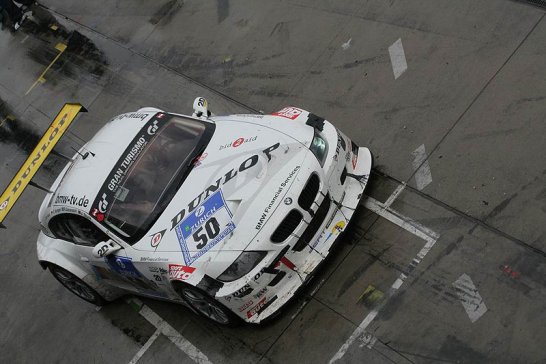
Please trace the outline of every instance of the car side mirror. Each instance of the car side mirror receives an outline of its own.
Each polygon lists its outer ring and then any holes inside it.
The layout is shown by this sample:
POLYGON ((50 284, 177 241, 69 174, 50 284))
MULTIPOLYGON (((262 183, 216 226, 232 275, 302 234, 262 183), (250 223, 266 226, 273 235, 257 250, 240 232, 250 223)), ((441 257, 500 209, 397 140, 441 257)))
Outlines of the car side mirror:
POLYGON ((194 111, 192 115, 194 117, 200 118, 206 120, 211 114, 210 110, 208 108, 208 102, 205 98, 201 97, 197 97, 194 101, 193 106, 194 111))
POLYGON ((105 257, 123 248, 114 242, 114 241, 111 240, 98 243, 93 249, 92 253, 94 257, 99 258, 105 257))

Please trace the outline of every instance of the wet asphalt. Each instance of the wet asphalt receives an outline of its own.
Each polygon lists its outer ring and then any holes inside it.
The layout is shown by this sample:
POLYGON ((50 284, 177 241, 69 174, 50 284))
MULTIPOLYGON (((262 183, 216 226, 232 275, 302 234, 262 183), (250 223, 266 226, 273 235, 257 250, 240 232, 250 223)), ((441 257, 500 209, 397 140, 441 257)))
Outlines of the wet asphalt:
MULTIPOLYGON (((113 116, 147 106, 189 114, 194 97, 205 96, 216 114, 273 112, 287 105, 300 106, 330 120, 358 143, 374 152, 375 165, 367 195, 337 247, 311 283, 272 321, 260 327, 223 328, 209 323, 177 305, 145 299, 141 300, 214 363, 325 363, 342 351, 341 363, 545 363, 546 241, 546 10, 520 1, 354 1, 300 0, 269 2, 216 0, 194 1, 46 1, 34 9, 34 18, 16 32, 0 31, 0 189, 6 186, 65 102, 79 102, 90 111, 79 116, 55 150, 69 156, 113 116), (408 68, 395 79, 389 49, 400 38, 408 68), (407 226, 419 226, 434 235, 432 247, 415 263, 428 241, 407 226), (474 285, 464 295, 456 282, 466 275, 474 285), (394 200, 388 198, 401 184, 408 184, 394 200), (374 209, 370 202, 389 203, 389 208, 374 209), (67 45, 60 57, 58 43, 67 45), (360 324, 366 330, 353 337, 360 324), (401 276, 404 283, 394 289, 401 276)), ((196 361, 162 334, 144 347, 157 329, 134 307, 121 299, 99 310, 73 296, 38 265, 36 257, 37 211, 45 193, 30 186, 5 221, 6 230, 0 230, 0 358, 2 362, 129 363, 140 352, 139 363, 188 362, 196 361)), ((64 166, 64 159, 51 155, 33 181, 48 186, 64 166)))

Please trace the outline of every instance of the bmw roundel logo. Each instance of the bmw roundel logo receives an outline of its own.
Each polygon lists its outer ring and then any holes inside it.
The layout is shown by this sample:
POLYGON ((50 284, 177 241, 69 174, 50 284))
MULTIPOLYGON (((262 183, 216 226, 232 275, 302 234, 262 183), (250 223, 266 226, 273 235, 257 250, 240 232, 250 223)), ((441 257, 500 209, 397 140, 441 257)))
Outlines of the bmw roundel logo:
POLYGON ((293 202, 292 198, 288 197, 284 199, 284 203, 287 205, 293 204, 291 203, 293 202))
POLYGON ((200 217, 204 212, 205 211, 205 207, 204 206, 201 206, 196 210, 195 215, 196 217, 200 217))

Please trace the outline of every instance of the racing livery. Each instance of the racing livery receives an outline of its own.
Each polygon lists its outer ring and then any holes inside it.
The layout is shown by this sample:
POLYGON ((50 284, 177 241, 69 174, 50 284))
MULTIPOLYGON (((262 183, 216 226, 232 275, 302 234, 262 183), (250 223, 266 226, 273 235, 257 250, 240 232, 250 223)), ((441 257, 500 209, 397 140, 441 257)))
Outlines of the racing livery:
POLYGON ((72 158, 52 186, 38 213, 42 229, 38 239, 38 258, 44 268, 48 268, 59 281, 79 297, 96 304, 102 304, 125 294, 136 294, 185 304, 197 312, 221 324, 233 324, 241 320, 258 323, 276 313, 312 276, 316 268, 327 256, 333 244, 348 225, 366 186, 372 165, 369 149, 358 146, 328 121, 300 108, 287 107, 270 115, 244 115, 214 116, 209 112, 207 100, 196 98, 193 116, 168 113, 151 107, 114 117, 72 158))

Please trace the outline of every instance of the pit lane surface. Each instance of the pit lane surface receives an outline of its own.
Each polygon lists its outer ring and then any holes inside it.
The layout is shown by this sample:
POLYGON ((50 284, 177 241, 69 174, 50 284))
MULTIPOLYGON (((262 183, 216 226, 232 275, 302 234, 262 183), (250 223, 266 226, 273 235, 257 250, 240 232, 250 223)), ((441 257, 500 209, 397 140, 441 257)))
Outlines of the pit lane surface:
MULTIPOLYGON (((64 102, 78 101, 90 111, 77 119, 57 149, 68 156, 114 115, 148 105, 189 114, 194 96, 207 96, 216 114, 263 110, 270 113, 286 105, 298 105, 330 120, 359 144, 374 151, 376 167, 367 196, 339 245, 313 282, 273 321, 261 327, 222 328, 202 320, 181 306, 144 299, 115 302, 99 310, 74 297, 36 264, 35 243, 39 228, 36 216, 44 192, 29 187, 4 224, 9 228, 0 232, 0 277, 2 281, 0 351, 1 362, 234 362, 366 362, 372 363, 503 362, 540 363, 546 361, 545 337, 546 229, 546 165, 545 152, 546 78, 546 20, 542 9, 511 1, 370 1, 366 2, 292 1, 262 3, 243 1, 70 2, 48 0, 36 17, 40 26, 30 23, 15 34, 0 32, 0 129, 1 187, 5 187, 64 102)), ((51 155, 34 180, 43 185, 50 184, 65 162, 51 155)))

